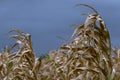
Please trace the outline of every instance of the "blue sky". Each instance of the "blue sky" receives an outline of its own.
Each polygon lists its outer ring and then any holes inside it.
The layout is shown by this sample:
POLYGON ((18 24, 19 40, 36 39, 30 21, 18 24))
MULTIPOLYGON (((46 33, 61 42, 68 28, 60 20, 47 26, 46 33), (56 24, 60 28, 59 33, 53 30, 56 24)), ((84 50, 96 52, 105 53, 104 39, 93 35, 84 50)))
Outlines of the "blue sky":
POLYGON ((91 5, 95 7, 101 15, 106 23, 109 30, 110 30, 112 43, 115 47, 116 46, 120 47, 120 36, 119 38, 120 30, 119 26, 120 24, 120 20, 119 22, 120 16, 119 17, 120 11, 120 4, 119 6, 120 1, 118 0, 0 0, 0 49, 2 50, 4 46, 8 44, 12 44, 10 39, 8 39, 8 35, 6 35, 7 32, 12 29, 19 29, 27 33, 29 33, 32 35, 32 39, 34 48, 37 55, 39 55, 42 53, 47 53, 51 50, 57 49, 64 43, 55 36, 61 36, 68 40, 73 31, 73 28, 70 28, 70 25, 75 24, 81 24, 84 20, 85 18, 80 15, 81 14, 85 12, 90 12, 89 9, 88 9, 84 7, 75 7, 76 4, 83 3, 91 5))

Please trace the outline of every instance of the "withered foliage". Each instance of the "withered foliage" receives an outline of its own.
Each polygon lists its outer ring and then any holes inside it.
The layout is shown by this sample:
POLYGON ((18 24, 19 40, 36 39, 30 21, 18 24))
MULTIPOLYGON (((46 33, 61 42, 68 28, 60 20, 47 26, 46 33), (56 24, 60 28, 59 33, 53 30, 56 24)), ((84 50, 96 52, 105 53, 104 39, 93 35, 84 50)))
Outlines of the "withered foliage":
POLYGON ((120 80, 120 50, 117 48, 113 48, 111 45, 110 35, 108 30, 103 20, 99 14, 95 9, 88 5, 84 4, 80 4, 80 5, 88 7, 94 11, 94 12, 95 13, 86 15, 87 17, 84 24, 76 26, 75 30, 72 35, 69 42, 64 45, 61 46, 59 50, 53 51, 52 51, 47 55, 40 56, 39 58, 36 57, 34 51, 32 47, 31 36, 30 34, 26 34, 19 30, 13 30, 9 32, 15 32, 18 34, 16 35, 12 35, 11 38, 15 38, 16 42, 10 49, 6 47, 4 51, 0 53, 0 80, 120 80), (17 51, 13 53, 10 50, 15 48, 17 48, 17 51))

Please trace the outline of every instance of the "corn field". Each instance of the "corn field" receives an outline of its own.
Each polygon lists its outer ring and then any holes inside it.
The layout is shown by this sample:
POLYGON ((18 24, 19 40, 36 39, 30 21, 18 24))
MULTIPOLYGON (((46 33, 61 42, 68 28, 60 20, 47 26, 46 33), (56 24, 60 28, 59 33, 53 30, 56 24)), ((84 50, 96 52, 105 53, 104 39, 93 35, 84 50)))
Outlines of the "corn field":
POLYGON ((117 48, 112 47, 109 32, 102 18, 98 12, 92 7, 88 5, 84 4, 78 4, 89 8, 94 12, 91 14, 83 14, 87 17, 84 23, 80 25, 75 26, 75 29, 73 33, 70 38, 69 42, 62 45, 59 50, 52 51, 47 55, 41 55, 40 57, 36 57, 32 46, 31 36, 30 34, 26 34, 23 32, 19 30, 11 30, 10 33, 15 33, 15 35, 11 35, 10 37, 16 39, 16 42, 10 47, 6 46, 4 50, 0 53, 0 80, 120 80, 120 50, 117 48), (14 52, 11 51, 15 48, 14 52))

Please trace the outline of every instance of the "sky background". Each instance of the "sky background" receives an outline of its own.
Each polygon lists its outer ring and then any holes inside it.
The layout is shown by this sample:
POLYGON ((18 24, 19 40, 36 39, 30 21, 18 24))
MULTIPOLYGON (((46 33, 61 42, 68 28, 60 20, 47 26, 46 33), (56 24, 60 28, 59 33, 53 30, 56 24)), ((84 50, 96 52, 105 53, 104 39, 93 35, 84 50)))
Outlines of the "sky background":
POLYGON ((83 7, 75 7, 75 5, 81 3, 88 4, 96 8, 103 18, 109 30, 111 35, 112 45, 120 48, 120 36, 119 38, 120 32, 120 0, 0 0, 0 48, 2 52, 4 46, 7 45, 11 45, 13 42, 13 40, 9 39, 7 34, 6 34, 9 30, 14 29, 18 29, 24 31, 25 33, 29 33, 32 35, 32 39, 34 50, 36 54, 36 56, 39 56, 41 54, 47 53, 51 50, 54 50, 59 49, 60 45, 64 44, 65 43, 61 40, 56 37, 59 36, 60 36, 66 39, 67 40, 69 40, 70 37, 74 30, 74 29, 70 27, 70 25, 75 24, 81 24, 85 19, 86 18, 80 15, 83 13, 88 13, 91 11, 87 8, 83 7))

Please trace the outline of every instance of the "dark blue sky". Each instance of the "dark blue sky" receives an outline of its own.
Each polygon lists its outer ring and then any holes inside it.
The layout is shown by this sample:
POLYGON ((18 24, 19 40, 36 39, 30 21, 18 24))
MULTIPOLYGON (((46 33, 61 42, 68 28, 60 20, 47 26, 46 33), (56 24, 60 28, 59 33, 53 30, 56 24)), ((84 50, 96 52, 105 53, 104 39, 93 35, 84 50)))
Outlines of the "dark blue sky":
POLYGON ((29 33, 32 35, 32 39, 34 48, 37 55, 39 55, 42 53, 47 53, 51 50, 58 49, 60 45, 61 45, 64 43, 55 36, 61 36, 68 40, 73 31, 73 28, 68 27, 73 24, 80 24, 84 21, 84 17, 83 17, 79 14, 86 12, 90 12, 89 9, 88 9, 84 7, 75 7, 76 4, 83 3, 91 5, 95 7, 99 12, 103 18, 107 25, 109 30, 110 30, 112 43, 115 47, 116 46, 120 47, 120 36, 119 38, 120 30, 119 26, 120 24, 120 20, 119 22, 120 16, 120 1, 118 0, 0 0, 0 49, 2 50, 5 45, 8 44, 12 44, 10 39, 6 38, 8 37, 6 34, 9 30, 14 29, 19 29, 27 33, 29 33))

